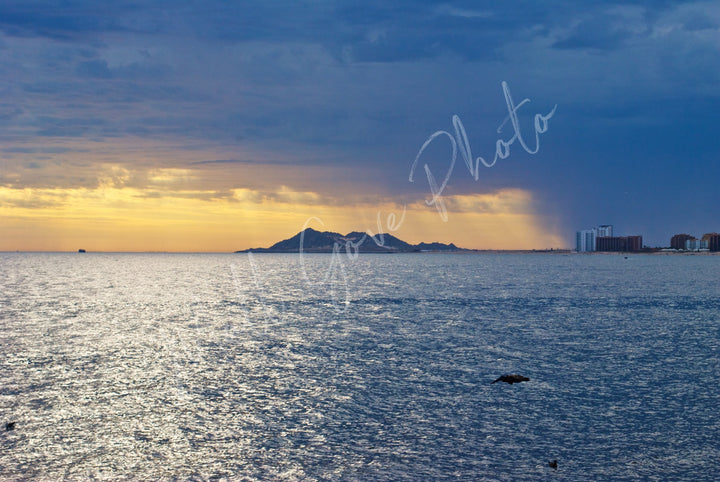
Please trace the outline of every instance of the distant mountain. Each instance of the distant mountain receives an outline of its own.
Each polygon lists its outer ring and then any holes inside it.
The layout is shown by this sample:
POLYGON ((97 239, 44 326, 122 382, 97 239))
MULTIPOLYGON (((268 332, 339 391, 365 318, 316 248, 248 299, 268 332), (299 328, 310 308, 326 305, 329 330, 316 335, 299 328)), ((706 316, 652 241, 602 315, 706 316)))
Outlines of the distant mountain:
POLYGON ((344 251, 349 248, 359 252, 372 253, 394 253, 432 251, 450 252, 455 251, 465 251, 451 243, 449 245, 437 242, 412 245, 389 234, 377 234, 372 237, 365 233, 353 232, 343 235, 333 232, 320 232, 310 227, 290 238, 276 243, 268 248, 260 248, 237 251, 237 253, 251 252, 258 253, 295 253, 300 251, 302 240, 302 251, 308 253, 331 253, 336 245, 340 251, 344 251))
POLYGON ((422 242, 415 246, 416 250, 425 251, 460 251, 465 250, 457 247, 452 242, 449 245, 437 242, 428 243, 422 242))

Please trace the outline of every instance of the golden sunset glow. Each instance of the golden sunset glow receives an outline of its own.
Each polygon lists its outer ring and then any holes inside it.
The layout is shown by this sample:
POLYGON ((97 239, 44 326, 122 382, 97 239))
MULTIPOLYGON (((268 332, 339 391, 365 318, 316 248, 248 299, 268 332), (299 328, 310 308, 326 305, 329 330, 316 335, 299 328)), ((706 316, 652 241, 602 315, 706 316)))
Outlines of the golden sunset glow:
MULTIPOLYGON (((341 200, 326 198, 316 192, 299 192, 283 186, 274 191, 236 189, 226 192, 175 189, 117 187, 108 179, 96 188, 49 189, 0 187, 0 222, 3 235, 0 241, 0 250, 51 250, 74 251, 80 248, 97 251, 230 252, 241 249, 267 247, 300 231, 304 226, 343 233, 354 231, 388 232, 410 243, 440 241, 468 248, 495 249, 528 249, 540 246, 561 247, 561 239, 556 233, 544 231, 542 224, 530 210, 531 194, 521 190, 509 189, 490 194, 466 195, 445 198, 449 216, 448 222, 442 222, 435 208, 419 201, 406 205, 403 219, 403 205, 389 201, 343 204, 341 200)), ((191 176, 189 172, 178 170, 157 170, 149 176, 155 183, 168 185, 191 176)), ((116 170, 119 178, 128 175, 116 170)))

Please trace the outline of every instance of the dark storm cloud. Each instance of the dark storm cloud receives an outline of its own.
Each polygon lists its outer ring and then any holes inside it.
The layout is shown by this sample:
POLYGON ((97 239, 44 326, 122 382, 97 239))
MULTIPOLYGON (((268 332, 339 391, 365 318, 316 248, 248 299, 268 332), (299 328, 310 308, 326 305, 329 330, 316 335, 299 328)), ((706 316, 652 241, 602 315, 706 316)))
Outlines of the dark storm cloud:
POLYGON ((112 76, 106 60, 97 60, 93 60, 82 62, 78 65, 76 71, 81 77, 102 78, 110 78, 112 76))
POLYGON ((636 35, 641 35, 645 32, 633 32, 613 24, 614 19, 605 15, 600 16, 595 16, 591 19, 582 20, 571 30, 570 34, 553 44, 554 48, 567 49, 590 49, 611 50, 621 46, 626 41, 632 38, 636 35))
MULTIPOLYGON (((692 203, 717 185, 713 120, 720 80, 719 9, 712 2, 644 1, 492 1, 347 1, 199 2, 141 1, 99 2, 87 0, 47 1, 6 0, 0 4, 0 117, 5 153, 60 139, 99 140, 114 138, 168 139, 186 153, 202 142, 195 159, 178 159, 179 165, 225 167, 293 164, 354 169, 358 189, 404 194, 427 187, 406 182, 409 166, 426 137, 436 130, 452 130, 452 114, 462 117, 475 155, 493 156, 499 125, 507 113, 500 82, 507 81, 516 100, 531 99, 519 112, 525 126, 532 126, 532 115, 560 105, 536 157, 515 149, 508 160, 482 172, 481 181, 473 181, 457 166, 449 187, 457 192, 475 192, 508 186, 528 189, 572 229, 620 218, 627 224, 657 218, 666 191, 687 208, 681 219, 701 224, 706 213, 692 203), (640 187, 651 179, 655 192, 640 187)), ((449 153, 442 150, 431 163, 439 176, 449 153)), ((132 155, 122 161, 132 169, 132 155)))
POLYGON ((113 17, 113 13, 118 11, 118 5, 122 2, 115 2, 102 5, 98 2, 78 1, 19 1, 7 0, 0 7, 0 30, 11 36, 34 37, 46 37, 59 40, 67 40, 76 39, 89 34, 105 33, 109 31, 124 30, 113 17))

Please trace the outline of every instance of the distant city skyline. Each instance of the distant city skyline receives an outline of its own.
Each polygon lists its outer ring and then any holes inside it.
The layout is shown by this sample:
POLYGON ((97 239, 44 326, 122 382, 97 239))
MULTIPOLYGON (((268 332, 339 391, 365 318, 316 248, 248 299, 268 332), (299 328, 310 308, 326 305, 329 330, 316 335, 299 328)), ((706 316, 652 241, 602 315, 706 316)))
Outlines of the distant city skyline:
POLYGON ((720 151, 713 114, 720 105, 719 9, 707 2, 475 2, 268 2, 252 4, 211 0, 201 3, 121 0, 99 6, 95 1, 4 0, 0 5, 0 250, 207 251, 225 252, 265 245, 298 232, 309 219, 315 228, 342 232, 384 229, 411 243, 430 240, 477 249, 524 249, 573 248, 576 229, 611 219, 618 233, 642 233, 646 246, 666 246, 671 235, 715 230, 720 151))
POLYGON ((716 251, 720 251, 720 234, 714 232, 710 233, 706 233, 699 239, 692 235, 684 233, 674 235, 671 239, 670 244, 670 248, 678 250, 682 250, 697 251, 701 250, 716 251))
POLYGON ((613 225, 601 225, 592 228, 576 231, 576 238, 575 251, 582 252, 607 251, 638 251, 643 248, 670 248, 678 250, 689 250, 693 251, 702 250, 716 251, 720 250, 720 234, 713 232, 707 232, 700 239, 685 233, 672 235, 667 244, 649 246, 643 243, 643 238, 641 234, 621 236, 617 237, 613 235, 613 225))

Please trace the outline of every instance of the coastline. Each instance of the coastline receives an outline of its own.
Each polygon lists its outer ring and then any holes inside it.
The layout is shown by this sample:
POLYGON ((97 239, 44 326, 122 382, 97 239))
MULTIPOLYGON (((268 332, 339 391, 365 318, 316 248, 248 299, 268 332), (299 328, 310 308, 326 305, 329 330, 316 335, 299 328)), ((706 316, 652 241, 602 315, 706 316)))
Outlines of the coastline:
MULTIPOLYGON (((532 254, 576 255, 585 256, 610 255, 620 255, 624 256, 635 255, 678 256, 713 256, 720 255, 720 251, 716 252, 676 251, 656 251, 652 250, 633 252, 613 252, 609 251, 595 252, 581 252, 565 249, 550 249, 544 250, 536 249, 514 250, 476 249, 461 249, 459 250, 434 250, 412 251, 360 251, 356 254, 366 255, 379 254, 377 255, 407 254, 532 254)), ((234 254, 299 254, 299 250, 281 250, 275 251, 247 249, 233 252, 225 251, 209 252, 199 251, 195 252, 183 251, 174 252, 170 251, 88 251, 83 254, 161 254, 198 255, 207 254, 211 255, 234 254)), ((43 254, 78 254, 78 251, 33 251, 13 250, 11 251, 0 251, 0 254, 28 254, 32 253, 43 254)), ((303 254, 309 255, 316 254, 332 254, 333 250, 304 250, 303 254)))

